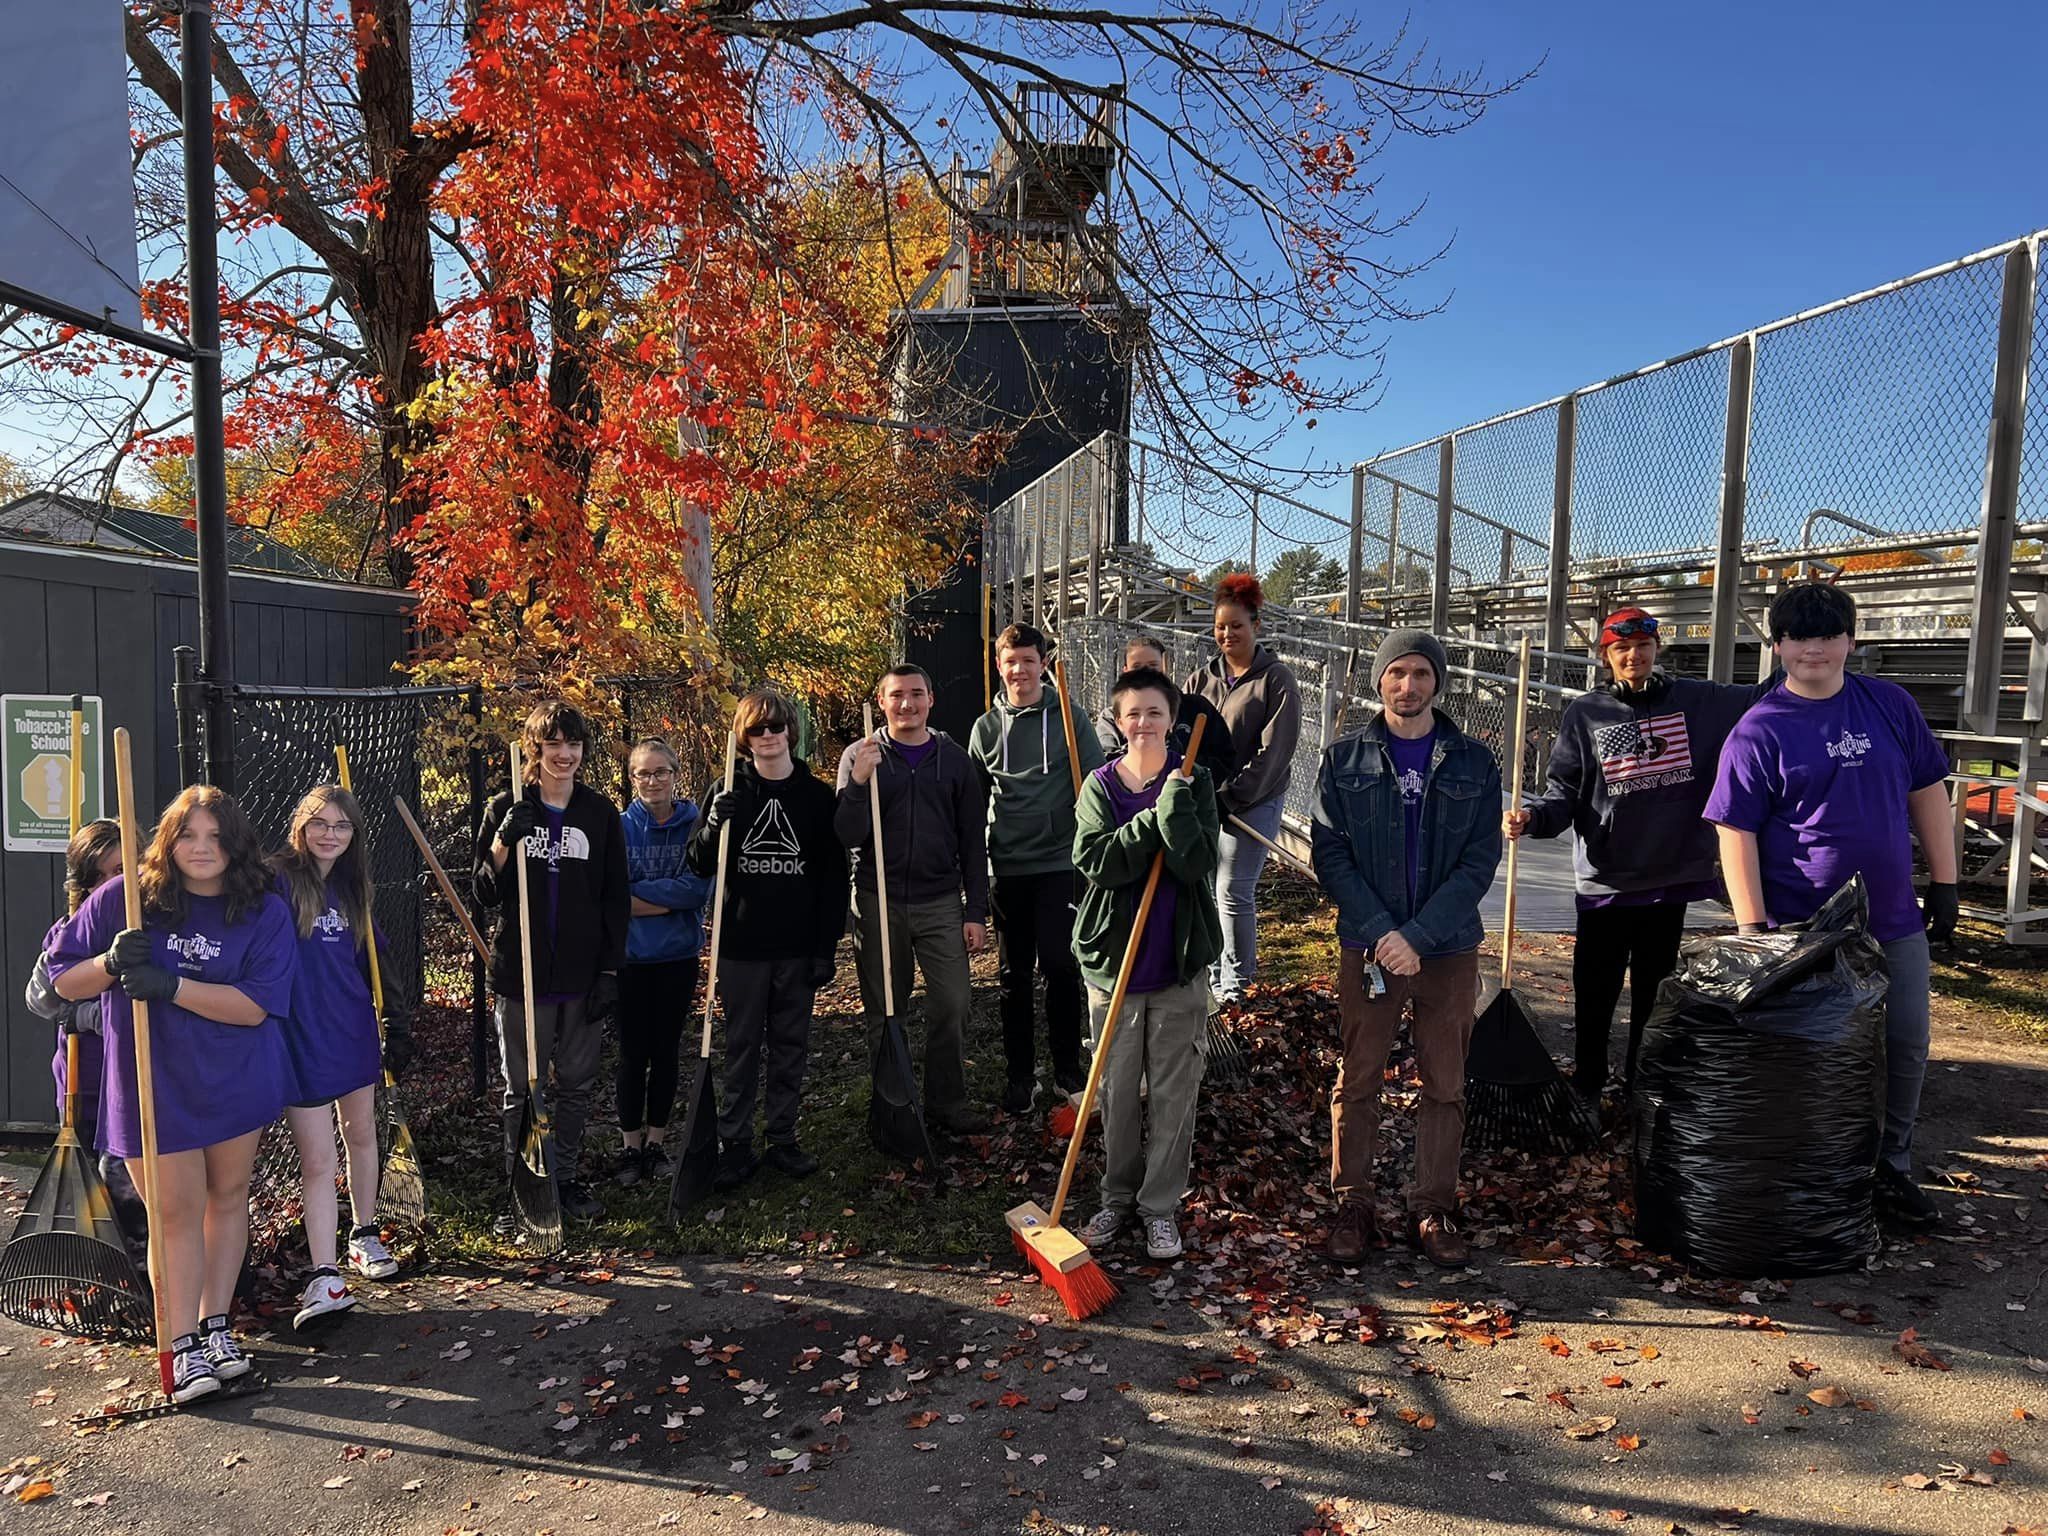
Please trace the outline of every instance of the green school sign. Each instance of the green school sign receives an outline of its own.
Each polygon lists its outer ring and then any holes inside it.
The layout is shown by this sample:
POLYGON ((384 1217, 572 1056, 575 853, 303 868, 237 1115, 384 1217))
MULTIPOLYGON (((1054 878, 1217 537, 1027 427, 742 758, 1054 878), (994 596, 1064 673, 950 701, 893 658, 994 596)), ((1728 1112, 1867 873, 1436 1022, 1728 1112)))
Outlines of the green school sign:
MULTIPOLYGON (((63 853, 69 838, 69 790, 71 767, 70 695, 0 695, 0 772, 5 782, 4 848, 8 851, 63 853)), ((83 700, 83 774, 81 822, 103 816, 105 803, 100 698, 90 695, 83 700)))

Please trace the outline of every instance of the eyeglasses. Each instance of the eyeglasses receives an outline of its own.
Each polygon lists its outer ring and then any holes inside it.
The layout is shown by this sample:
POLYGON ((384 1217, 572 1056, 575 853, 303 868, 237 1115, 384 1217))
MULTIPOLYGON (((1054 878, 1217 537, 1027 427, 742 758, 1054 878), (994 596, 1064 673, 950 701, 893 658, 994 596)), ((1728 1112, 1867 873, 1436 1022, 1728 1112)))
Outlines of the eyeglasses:
POLYGON ((1628 619, 1607 625, 1603 633, 1608 640, 1635 638, 1639 636, 1655 637, 1659 631, 1659 622, 1655 617, 1644 616, 1628 619))
POLYGON ((321 818, 313 818, 306 824, 308 831, 318 831, 331 836, 346 836, 353 832, 353 824, 346 820, 329 820, 321 818))
POLYGON ((751 738, 762 735, 781 734, 787 731, 788 727, 784 721, 762 721, 748 726, 744 733, 746 737, 751 738))
POLYGON ((668 768, 635 771, 630 775, 635 782, 657 782, 675 777, 675 770, 668 768))

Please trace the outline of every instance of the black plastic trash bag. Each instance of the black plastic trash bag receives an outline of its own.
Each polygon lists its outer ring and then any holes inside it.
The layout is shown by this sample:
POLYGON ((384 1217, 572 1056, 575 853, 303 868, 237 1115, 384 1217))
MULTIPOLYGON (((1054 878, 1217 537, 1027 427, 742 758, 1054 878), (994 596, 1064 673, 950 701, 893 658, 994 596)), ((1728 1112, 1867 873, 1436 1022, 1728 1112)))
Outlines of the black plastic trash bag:
POLYGON ((1752 936, 1718 935, 1687 940, 1678 970, 1664 981, 1645 1029, 1634 1088, 1637 1236, 1646 1244, 1708 1272, 1738 1277, 1819 1274, 1859 1267, 1880 1243, 1871 1201, 1885 1096, 1884 1004, 1888 978, 1882 947, 1867 932, 1867 896, 1860 876, 1836 892, 1805 927, 1752 936))

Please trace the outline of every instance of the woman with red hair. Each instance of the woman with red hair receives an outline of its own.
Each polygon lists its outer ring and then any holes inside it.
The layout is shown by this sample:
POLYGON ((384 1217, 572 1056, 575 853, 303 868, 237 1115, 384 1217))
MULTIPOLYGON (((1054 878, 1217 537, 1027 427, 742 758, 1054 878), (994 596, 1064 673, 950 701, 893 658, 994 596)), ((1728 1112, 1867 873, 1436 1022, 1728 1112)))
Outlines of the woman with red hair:
POLYGON ((1256 978, 1255 887, 1267 853, 1260 841, 1237 832, 1233 817, 1269 839, 1277 834, 1300 729, 1301 698, 1293 672, 1258 642, 1264 596, 1256 575, 1240 571, 1222 577, 1215 592, 1213 628, 1218 654, 1185 681, 1184 692, 1201 695, 1217 708, 1227 726, 1236 770, 1217 795, 1223 825, 1215 891, 1223 924, 1223 952, 1212 972, 1212 987, 1222 1003, 1236 1001, 1246 983, 1256 978))

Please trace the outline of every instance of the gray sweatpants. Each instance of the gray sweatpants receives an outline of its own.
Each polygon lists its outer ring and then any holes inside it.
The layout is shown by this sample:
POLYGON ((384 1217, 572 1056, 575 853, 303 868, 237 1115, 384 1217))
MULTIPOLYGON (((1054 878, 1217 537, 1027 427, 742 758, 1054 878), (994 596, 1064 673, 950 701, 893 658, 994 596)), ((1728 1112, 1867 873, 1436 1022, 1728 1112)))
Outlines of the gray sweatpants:
POLYGON ((1931 963, 1928 939, 1923 931, 1882 945, 1890 975, 1885 1005, 1887 1087, 1880 1160, 1905 1173, 1911 1173, 1911 1148, 1929 1052, 1931 963))
POLYGON ((719 1140, 726 1145, 751 1144, 756 1094, 765 1069, 766 1140, 771 1145, 795 1145, 815 996, 810 980, 811 958, 765 961, 721 959, 717 981, 725 1019, 726 1055, 723 1102, 718 1115, 719 1140))
MULTIPOLYGON (((906 1026, 916 965, 924 980, 923 1094, 925 1118, 943 1127, 968 1107, 964 1055, 965 1028, 971 1003, 970 972, 963 931, 963 907, 957 898, 908 907, 891 903, 887 914, 895 1014, 906 1026)), ((882 1035, 884 1013, 879 932, 871 910, 872 898, 856 887, 853 898, 853 929, 857 972, 867 1019, 871 1056, 882 1035)))
MULTIPOLYGON (((543 1104, 552 1111, 556 1179, 561 1183, 575 1180, 589 1111, 590 1095, 602 1052, 603 1028, 588 1019, 585 998, 535 1005, 535 1041, 539 1070, 537 1076, 543 1104)), ((503 1083, 501 1105, 505 1163, 508 1181, 518 1148, 521 1107, 528 1087, 524 1007, 518 999, 498 997, 494 1010, 503 1083)))
MULTIPOLYGON (((1104 1207, 1145 1217, 1174 1217, 1185 1191, 1207 1046, 1205 979, 1198 977, 1159 991, 1127 996, 1103 1066, 1098 1092, 1103 1117, 1104 1169, 1101 1188, 1104 1207), (1147 1097, 1140 1099, 1141 1080, 1147 1086, 1147 1097)), ((1089 987, 1091 1049, 1099 1049, 1108 1010, 1109 993, 1089 987)))

